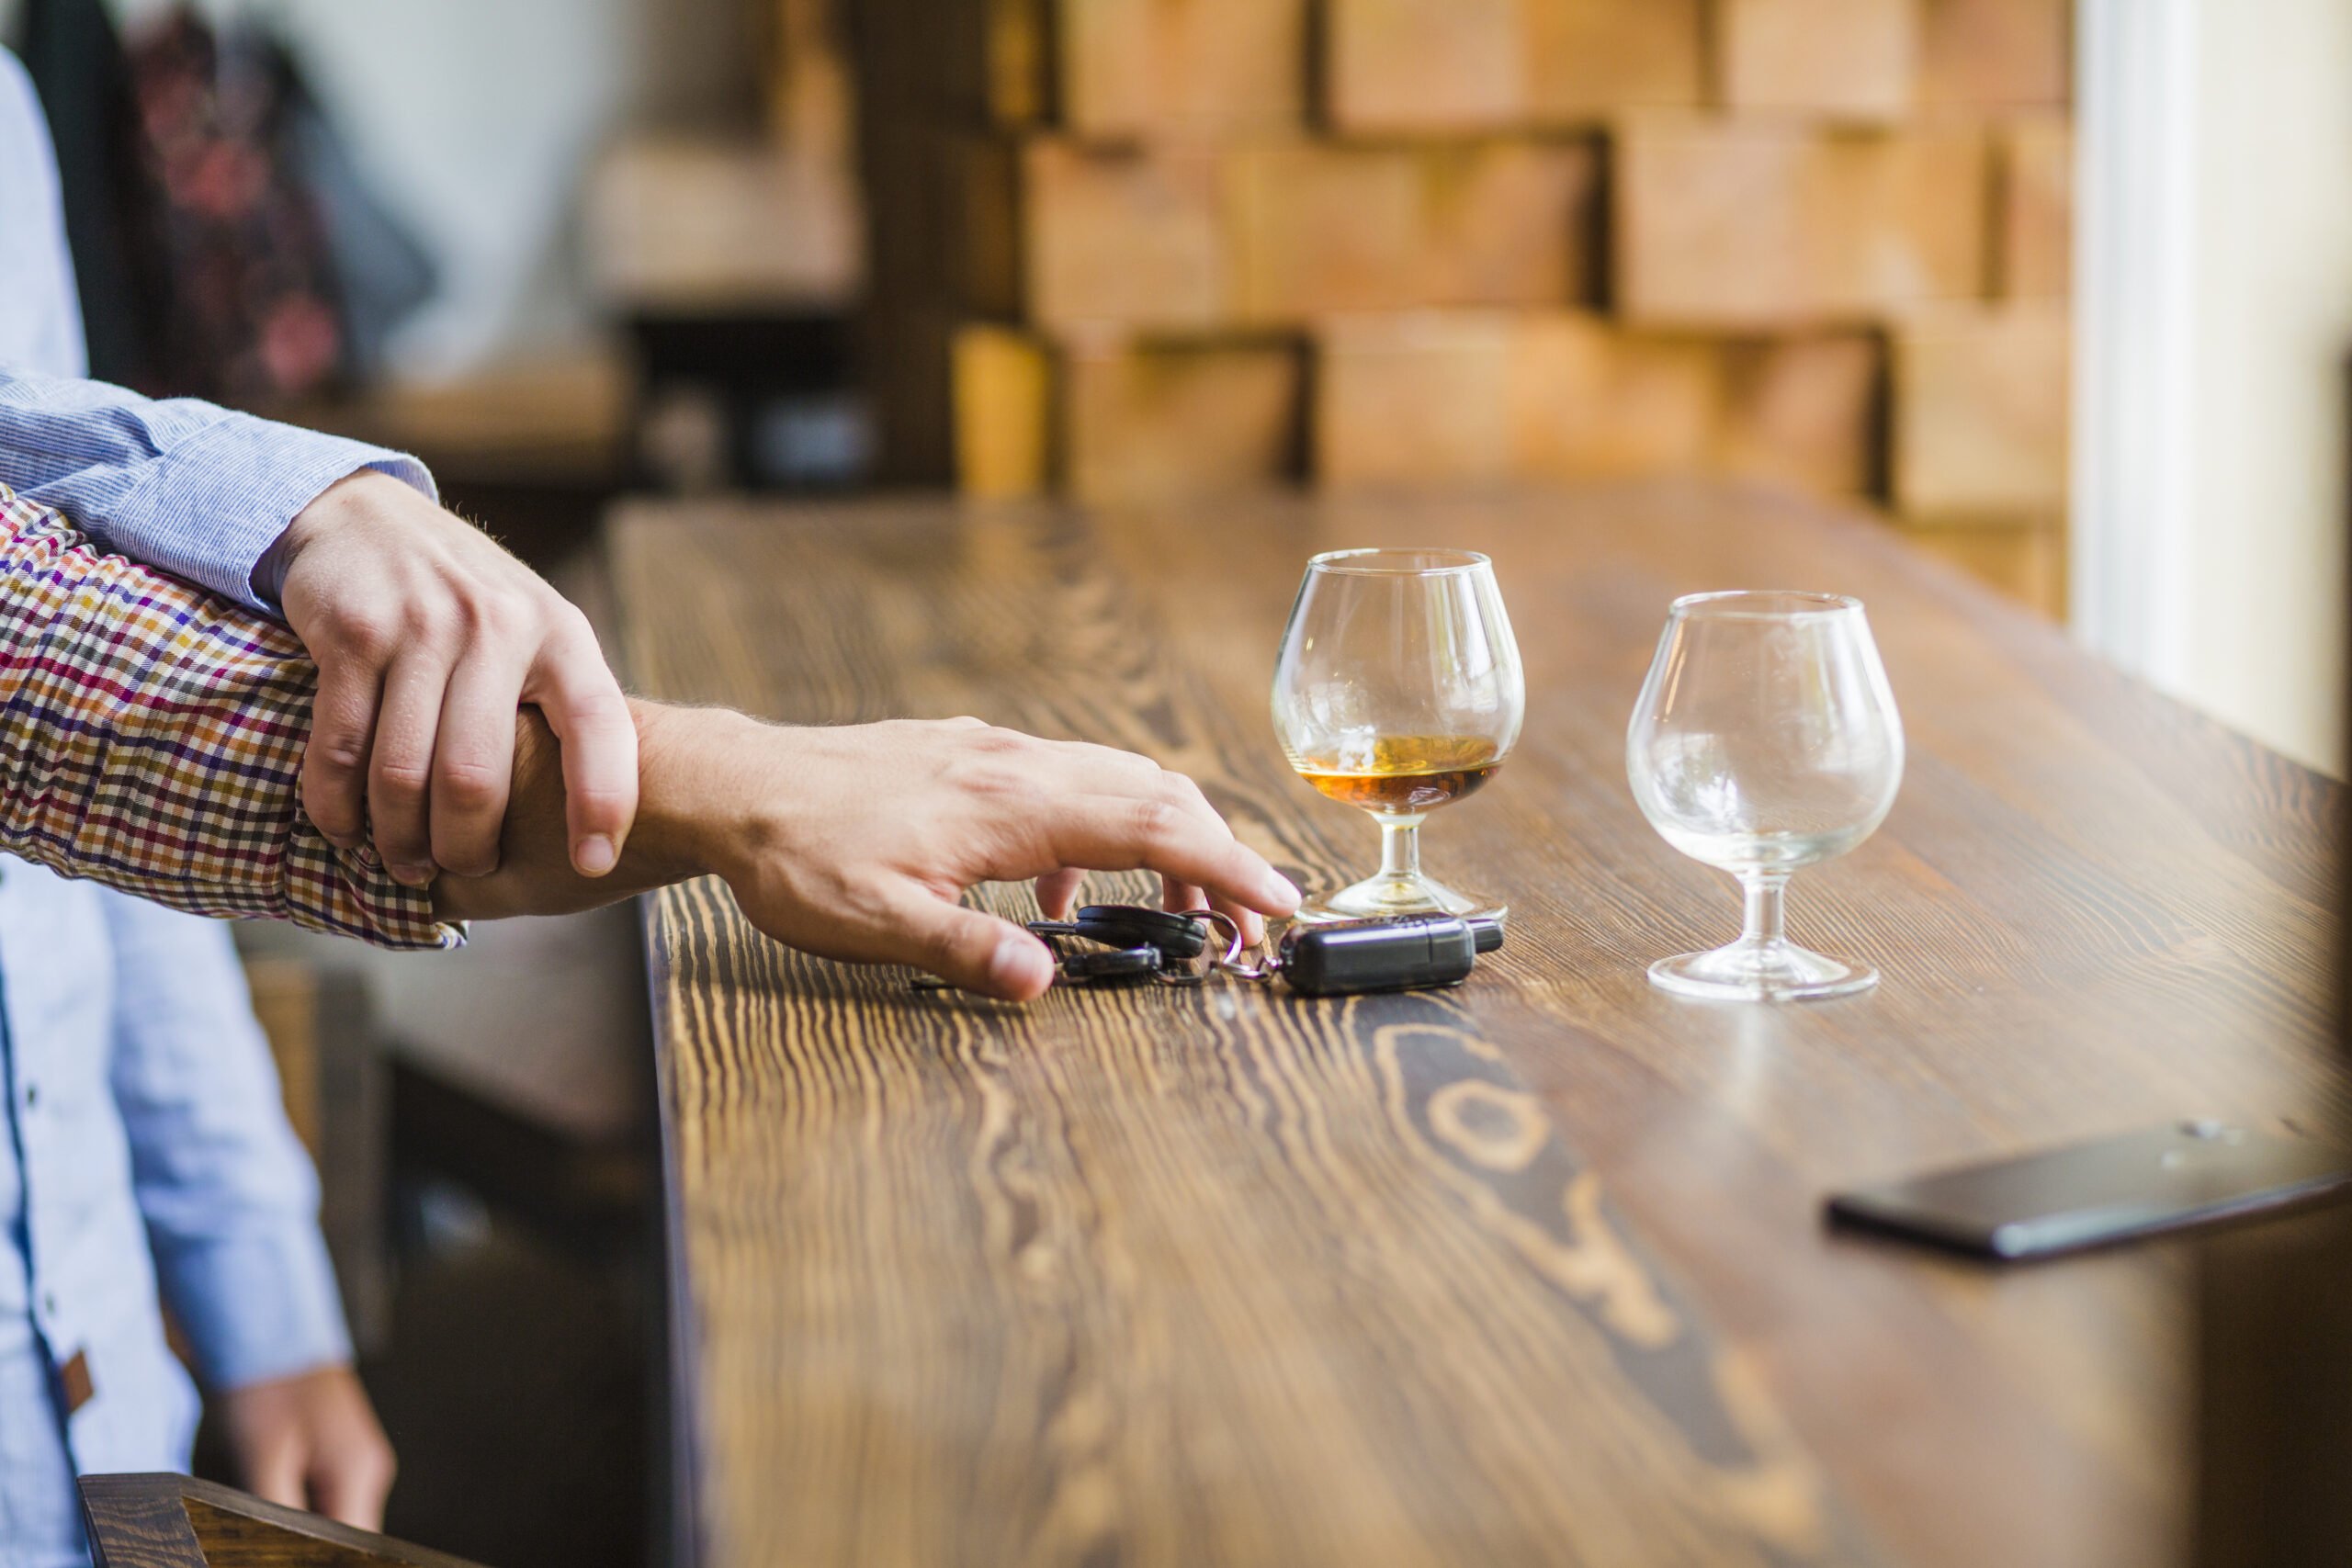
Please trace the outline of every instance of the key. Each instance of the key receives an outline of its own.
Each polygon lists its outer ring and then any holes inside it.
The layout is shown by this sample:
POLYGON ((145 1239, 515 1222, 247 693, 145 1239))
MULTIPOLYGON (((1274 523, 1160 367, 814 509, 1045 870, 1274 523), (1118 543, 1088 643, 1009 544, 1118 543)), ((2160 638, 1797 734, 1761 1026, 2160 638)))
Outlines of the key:
POLYGON ((1163 959, 1159 950, 1150 945, 1063 955, 1057 964, 1055 984, 1128 983, 1151 979, 1161 973, 1163 959))
MULTIPOLYGON (((1130 984, 1163 978, 1163 954, 1155 947, 1140 945, 1129 948, 1099 950, 1071 953, 1057 953, 1054 985, 1130 984)), ((918 991, 955 989, 953 983, 934 976, 918 975, 910 983, 918 991)))
POLYGON ((1204 921, 1192 914, 1157 910, 1136 906, 1091 905, 1080 908, 1071 921, 1031 921, 1027 929, 1042 937, 1074 936, 1122 950, 1146 946, 1158 950, 1165 959, 1185 961, 1199 957, 1206 944, 1204 921))

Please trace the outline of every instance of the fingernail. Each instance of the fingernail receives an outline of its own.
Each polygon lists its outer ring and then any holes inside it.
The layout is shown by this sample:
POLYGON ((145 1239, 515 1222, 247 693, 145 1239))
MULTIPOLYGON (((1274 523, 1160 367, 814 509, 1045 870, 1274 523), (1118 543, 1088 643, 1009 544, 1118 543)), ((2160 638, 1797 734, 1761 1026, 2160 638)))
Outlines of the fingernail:
POLYGON ((388 868, 390 875, 398 883, 413 888, 422 888, 429 886, 434 873, 430 867, 412 865, 395 865, 388 868))
POLYGON ((583 874, 594 877, 605 875, 616 865, 617 852, 612 838, 603 835, 592 835, 580 842, 574 852, 575 864, 583 874))
POLYGON ((989 968, 989 978, 993 988, 1006 993, 1029 990, 1044 955, 1041 946, 1029 937, 1007 935, 1000 943, 991 957, 989 968))
POLYGON ((1278 873, 1270 870, 1261 884, 1267 901, 1276 905, 1284 912, 1295 909, 1301 901, 1302 896, 1296 886, 1278 873))

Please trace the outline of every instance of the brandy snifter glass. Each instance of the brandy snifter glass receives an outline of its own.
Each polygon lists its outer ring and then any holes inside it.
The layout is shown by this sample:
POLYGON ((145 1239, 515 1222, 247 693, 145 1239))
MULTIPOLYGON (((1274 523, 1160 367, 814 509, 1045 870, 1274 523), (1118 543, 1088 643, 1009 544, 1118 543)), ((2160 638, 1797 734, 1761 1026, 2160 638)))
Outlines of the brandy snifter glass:
POLYGON ((1421 874, 1417 830, 1428 812, 1467 796, 1495 775, 1520 735, 1525 703, 1521 662, 1488 558, 1470 551, 1435 548, 1345 550, 1318 555, 1308 563, 1282 644, 1271 697, 1275 731, 1294 770, 1324 795, 1370 813, 1382 829, 1382 863, 1378 874, 1306 904, 1300 918, 1329 919, 1431 912, 1502 917, 1502 903, 1453 891, 1421 874))
POLYGON ((1809 951, 1789 941, 1784 931, 1783 891, 1794 872, 1849 852, 1874 832, 1894 804, 1904 768, 1905 739, 1892 693, 1860 602, 1827 594, 1748 592, 1695 594, 1675 601, 1628 729, 1628 773, 1640 810, 1674 849, 1735 876, 1745 891, 1745 924, 1739 939, 1723 948, 1660 960, 1648 970, 1653 983, 1672 993, 1701 998, 1777 1000, 1837 997, 1866 989, 1879 979, 1872 968, 1809 951))

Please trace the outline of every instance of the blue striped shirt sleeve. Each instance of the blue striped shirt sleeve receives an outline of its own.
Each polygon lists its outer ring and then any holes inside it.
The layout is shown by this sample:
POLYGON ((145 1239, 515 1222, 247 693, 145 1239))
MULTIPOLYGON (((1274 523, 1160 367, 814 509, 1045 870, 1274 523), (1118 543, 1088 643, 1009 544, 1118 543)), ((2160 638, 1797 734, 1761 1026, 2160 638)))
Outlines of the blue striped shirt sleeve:
POLYGON ((414 457, 356 441, 277 423, 189 398, 157 401, 105 383, 47 376, 0 367, 0 484, 64 514, 108 549, 202 586, 265 615, 278 612, 252 581, 254 566, 300 510, 333 483, 362 470, 384 471, 437 500, 432 475, 414 457))

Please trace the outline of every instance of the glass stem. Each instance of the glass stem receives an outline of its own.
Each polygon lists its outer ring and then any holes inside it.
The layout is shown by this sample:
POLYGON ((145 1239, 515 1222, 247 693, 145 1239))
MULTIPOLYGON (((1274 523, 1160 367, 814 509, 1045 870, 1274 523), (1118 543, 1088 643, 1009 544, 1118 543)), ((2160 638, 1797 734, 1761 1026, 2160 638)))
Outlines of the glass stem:
POLYGON ((1777 946, 1785 941, 1784 896, 1788 877, 1786 874, 1755 873, 1741 878, 1745 895, 1744 924, 1741 942, 1744 946, 1777 946))
POLYGON ((1422 818, 1417 814, 1398 817, 1383 816, 1378 819, 1382 833, 1382 860, 1381 875, 1384 880, 1419 882, 1420 875, 1418 832, 1422 818))

